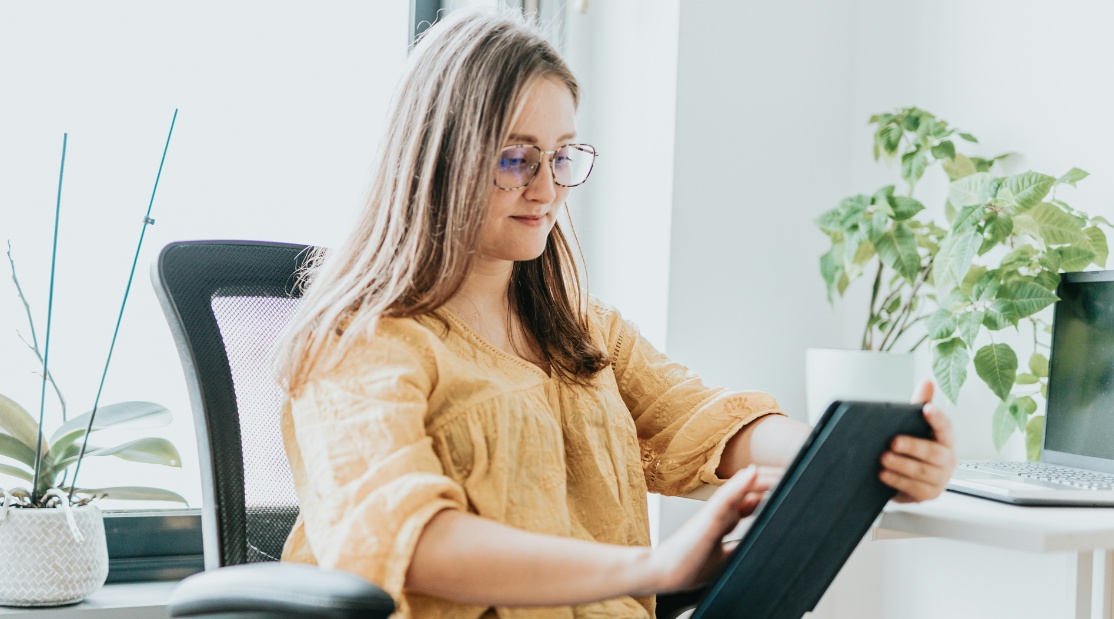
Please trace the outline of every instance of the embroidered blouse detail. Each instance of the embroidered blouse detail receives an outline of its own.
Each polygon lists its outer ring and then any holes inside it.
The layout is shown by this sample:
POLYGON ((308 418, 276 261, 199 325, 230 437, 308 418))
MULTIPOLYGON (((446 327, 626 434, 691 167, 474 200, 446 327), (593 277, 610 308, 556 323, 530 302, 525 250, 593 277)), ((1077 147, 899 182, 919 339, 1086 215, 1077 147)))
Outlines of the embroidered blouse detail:
POLYGON ((446 618, 514 617, 545 618, 604 617, 652 618, 654 599, 625 597, 573 607, 491 608, 459 604, 406 591, 403 584, 414 549, 425 524, 442 509, 460 509, 528 531, 623 545, 649 545, 646 492, 680 495, 705 483, 722 484, 715 474, 724 445, 741 427, 764 415, 781 412, 775 399, 763 392, 733 392, 705 386, 691 371, 660 354, 611 308, 594 304, 589 315, 593 335, 613 361, 584 388, 551 378, 537 367, 491 346, 456 318, 444 312, 448 324, 431 317, 379 320, 374 334, 361 340, 338 367, 314 377, 299 396, 284 405, 282 429, 302 513, 284 548, 283 559, 348 570, 384 588, 399 604, 395 617, 446 618))

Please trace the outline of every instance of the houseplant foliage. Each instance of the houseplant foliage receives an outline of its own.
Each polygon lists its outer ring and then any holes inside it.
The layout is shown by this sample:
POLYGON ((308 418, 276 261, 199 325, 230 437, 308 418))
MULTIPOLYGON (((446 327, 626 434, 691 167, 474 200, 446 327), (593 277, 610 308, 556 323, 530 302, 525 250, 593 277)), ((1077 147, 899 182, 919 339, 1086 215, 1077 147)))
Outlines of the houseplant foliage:
MULTIPOLYGON (((74 488, 66 484, 70 470, 80 462, 82 444, 93 412, 88 412, 66 420, 49 438, 41 432, 38 423, 30 413, 12 399, 0 394, 0 473, 28 482, 28 487, 7 491, 16 500, 15 507, 44 507, 61 499, 47 492, 54 487, 68 495, 79 494, 79 504, 98 497, 126 500, 154 500, 186 503, 185 499, 176 493, 158 488, 127 486, 104 488, 74 488), (41 434, 41 448, 35 448, 41 434)), ((145 437, 110 446, 87 445, 84 456, 99 457, 111 456, 125 460, 176 467, 181 467, 181 458, 173 443, 163 438, 145 437)), ((170 411, 156 403, 133 401, 98 407, 91 432, 128 425, 165 426, 171 419, 170 411)), ((37 359, 42 360, 30 307, 20 287, 9 243, 8 256, 12 279, 26 311, 31 338, 27 345, 37 359)), ((49 371, 43 379, 52 383, 65 418, 65 399, 49 371)))
POLYGON ((852 281, 867 275, 872 277, 870 305, 862 339, 863 350, 893 351, 900 341, 911 351, 926 343, 932 350, 934 374, 942 391, 954 403, 973 363, 976 374, 1001 401, 993 417, 993 439, 998 450, 1015 430, 1025 433, 1028 457, 1038 457, 1044 423, 1035 397, 1047 395, 1049 325, 1045 311, 1055 300, 1061 273, 1082 270, 1092 265, 1104 268, 1108 255, 1105 218, 1088 216, 1057 197, 1057 188, 1083 180, 1088 174, 1074 167, 1059 177, 1032 171, 1003 176, 995 173, 1005 155, 986 158, 963 154, 958 148, 978 142, 972 134, 958 131, 930 113, 913 107, 872 116, 874 158, 900 162, 901 183, 847 198, 815 221, 832 245, 819 261, 830 299, 843 295, 852 281), (925 218, 924 205, 912 196, 927 169, 939 163, 948 181, 944 226, 925 218), (1020 333, 1022 324, 1032 335, 1032 349, 1023 360, 1006 340, 1006 333, 1020 333))

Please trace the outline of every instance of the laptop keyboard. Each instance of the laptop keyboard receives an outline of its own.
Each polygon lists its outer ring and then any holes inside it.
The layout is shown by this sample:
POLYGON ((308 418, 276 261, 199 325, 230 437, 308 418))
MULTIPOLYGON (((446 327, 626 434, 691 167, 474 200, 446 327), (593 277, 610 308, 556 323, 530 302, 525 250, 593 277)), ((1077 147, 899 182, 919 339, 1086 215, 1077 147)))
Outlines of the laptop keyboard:
POLYGON ((1077 489, 1090 489, 1107 490, 1114 489, 1114 474, 1110 474, 1038 462, 984 461, 970 461, 960 461, 959 468, 989 472, 1011 474, 1021 478, 1060 484, 1077 489))

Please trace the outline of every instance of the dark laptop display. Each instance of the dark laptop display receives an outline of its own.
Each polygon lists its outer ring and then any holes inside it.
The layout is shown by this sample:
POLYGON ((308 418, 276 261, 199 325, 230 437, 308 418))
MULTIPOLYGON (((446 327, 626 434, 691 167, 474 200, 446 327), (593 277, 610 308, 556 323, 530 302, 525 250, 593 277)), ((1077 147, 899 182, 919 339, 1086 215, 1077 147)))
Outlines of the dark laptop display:
POLYGON ((1050 378, 1044 445, 1046 450, 1114 461, 1114 281, 1070 281, 1075 278, 1065 278, 1058 291, 1061 301, 1057 303, 1055 313, 1050 378))

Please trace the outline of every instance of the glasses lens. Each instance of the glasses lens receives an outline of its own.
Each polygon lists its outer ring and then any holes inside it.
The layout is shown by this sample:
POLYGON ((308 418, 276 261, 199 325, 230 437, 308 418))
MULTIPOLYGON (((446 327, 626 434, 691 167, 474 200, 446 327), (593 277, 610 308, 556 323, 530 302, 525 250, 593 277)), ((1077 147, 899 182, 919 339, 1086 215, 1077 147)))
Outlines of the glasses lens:
POLYGON ((592 169, 595 157, 595 151, 590 146, 573 144, 560 147, 553 156, 554 180, 559 184, 565 186, 573 186, 578 185, 586 181, 592 169))
POLYGON ((512 146, 501 150, 496 175, 496 182, 497 186, 508 189, 522 187, 529 183, 536 171, 540 162, 540 152, 537 148, 530 146, 512 146))

